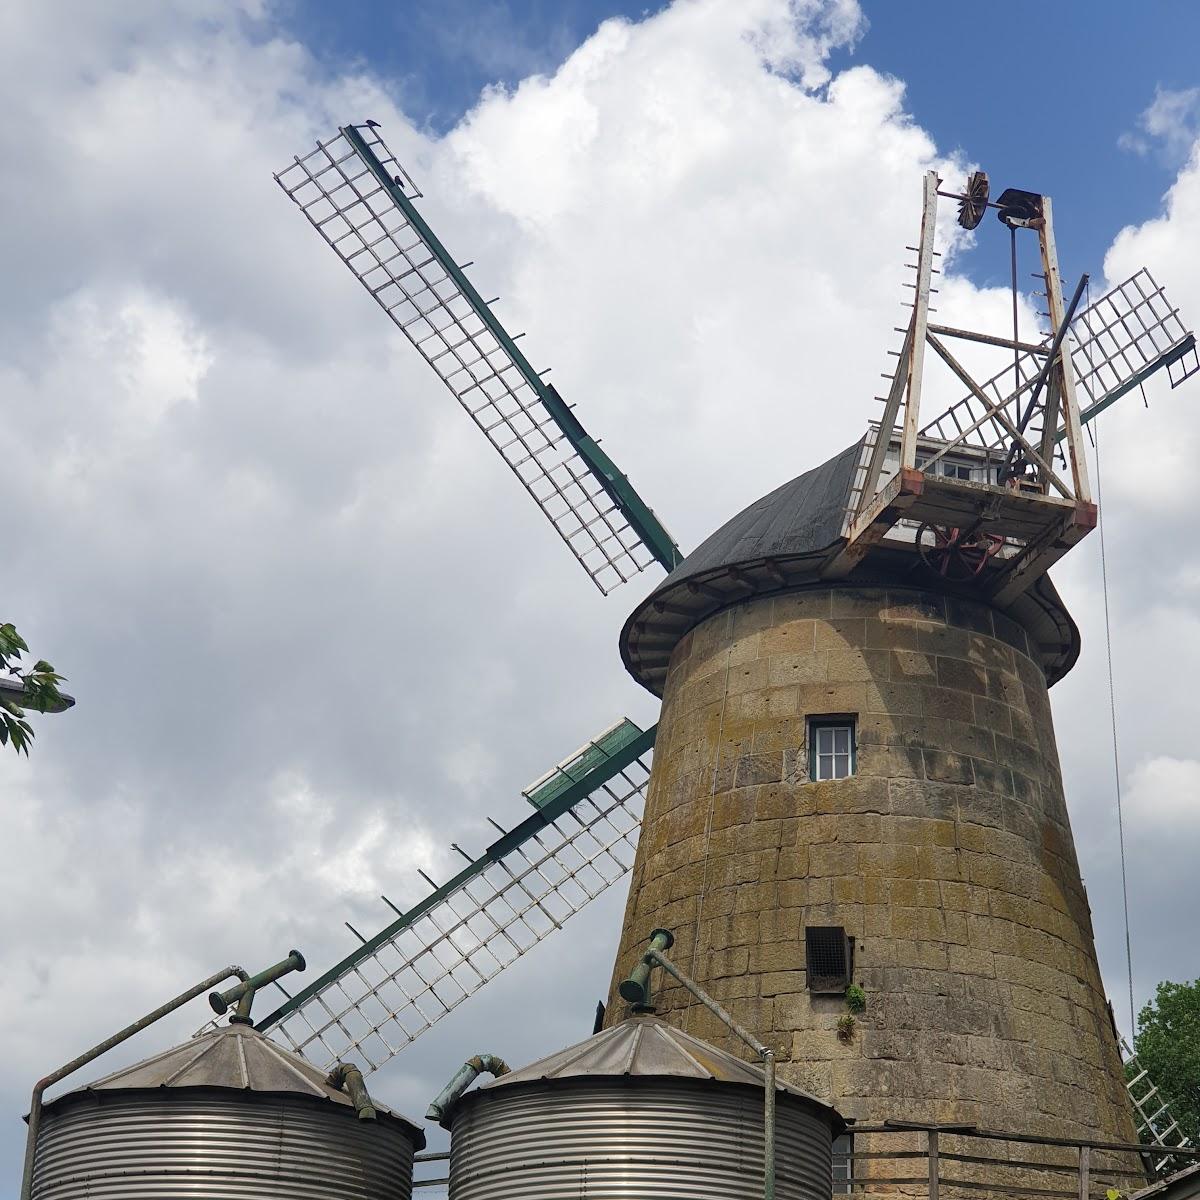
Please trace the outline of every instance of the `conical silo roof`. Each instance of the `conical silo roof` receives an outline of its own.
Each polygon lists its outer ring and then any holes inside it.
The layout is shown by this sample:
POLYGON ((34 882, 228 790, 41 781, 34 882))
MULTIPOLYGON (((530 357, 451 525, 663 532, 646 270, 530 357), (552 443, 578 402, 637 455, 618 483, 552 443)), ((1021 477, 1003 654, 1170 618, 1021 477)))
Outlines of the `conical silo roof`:
MULTIPOLYGON (((678 1029, 659 1018, 648 1015, 633 1016, 585 1040, 486 1083, 477 1091, 486 1092, 522 1084, 609 1076, 619 1077, 689 1079, 747 1085, 760 1089, 765 1086, 764 1070, 678 1029)), ((841 1119, 827 1103, 777 1078, 777 1090, 824 1109, 841 1119)))
MULTIPOLYGON (((326 1072, 308 1060, 277 1045, 249 1024, 232 1023, 202 1034, 162 1052, 60 1096, 46 1105, 48 1110, 71 1099, 89 1095, 101 1100, 110 1093, 170 1089, 218 1089, 267 1095, 300 1096, 353 1109, 350 1097, 327 1082, 326 1072)), ((419 1126, 371 1098, 379 1116, 400 1121, 424 1144, 424 1136, 419 1126)))

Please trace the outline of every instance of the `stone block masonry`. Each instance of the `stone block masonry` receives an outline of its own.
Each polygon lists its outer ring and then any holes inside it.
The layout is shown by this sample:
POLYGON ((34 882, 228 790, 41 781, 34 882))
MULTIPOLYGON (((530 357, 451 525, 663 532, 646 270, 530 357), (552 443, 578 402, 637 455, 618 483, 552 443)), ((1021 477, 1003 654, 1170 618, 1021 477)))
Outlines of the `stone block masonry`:
MULTIPOLYGON (((625 1015, 615 985, 630 971, 657 925, 675 932, 672 956, 744 1024, 777 1048, 781 1076, 835 1104, 850 1118, 965 1122, 1011 1131, 1133 1142, 1134 1134, 1117 1048, 1096 961, 1089 910, 1073 847, 1045 682, 1021 627, 986 605, 917 589, 818 587, 751 600, 713 615, 682 638, 672 654, 645 814, 610 998, 609 1023, 625 1015), (808 990, 805 969, 805 928, 840 925, 853 940, 853 977, 868 997, 851 1039, 837 1037, 845 999, 808 990), (856 766, 849 778, 816 782, 809 775, 809 720, 828 715, 854 719, 856 766)), ((738 1054, 741 1046, 681 989, 658 979, 658 1012, 688 1031, 738 1054)))

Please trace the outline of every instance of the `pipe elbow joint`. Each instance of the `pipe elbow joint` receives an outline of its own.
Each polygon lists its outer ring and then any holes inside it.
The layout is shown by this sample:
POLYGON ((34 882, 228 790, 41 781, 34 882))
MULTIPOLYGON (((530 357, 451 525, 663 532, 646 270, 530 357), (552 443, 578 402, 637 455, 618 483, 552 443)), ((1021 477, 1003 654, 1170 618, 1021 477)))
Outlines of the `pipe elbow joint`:
POLYGON ((467 1060, 467 1065, 471 1066, 477 1074, 488 1073, 498 1078, 509 1073, 510 1069, 503 1059, 498 1056, 487 1054, 478 1054, 467 1060))
POLYGON ((444 1124, 454 1105, 466 1090, 481 1074, 488 1073, 498 1078, 510 1072, 510 1067, 498 1056, 487 1054, 478 1054, 467 1060, 429 1106, 426 1113, 426 1119, 444 1124))
POLYGON ((377 1119, 377 1111, 367 1090, 361 1070, 353 1063, 338 1062, 325 1080, 328 1085, 346 1093, 353 1104, 357 1117, 361 1121, 377 1119))

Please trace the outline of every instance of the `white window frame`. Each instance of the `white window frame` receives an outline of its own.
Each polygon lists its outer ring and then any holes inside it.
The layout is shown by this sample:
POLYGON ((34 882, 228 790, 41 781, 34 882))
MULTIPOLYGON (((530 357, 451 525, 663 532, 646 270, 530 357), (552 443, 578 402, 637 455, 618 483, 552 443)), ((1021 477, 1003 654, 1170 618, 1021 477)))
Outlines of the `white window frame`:
POLYGON ((815 782, 847 778, 855 773, 856 757, 855 718, 847 716, 810 718, 809 724, 810 754, 810 778, 815 782))

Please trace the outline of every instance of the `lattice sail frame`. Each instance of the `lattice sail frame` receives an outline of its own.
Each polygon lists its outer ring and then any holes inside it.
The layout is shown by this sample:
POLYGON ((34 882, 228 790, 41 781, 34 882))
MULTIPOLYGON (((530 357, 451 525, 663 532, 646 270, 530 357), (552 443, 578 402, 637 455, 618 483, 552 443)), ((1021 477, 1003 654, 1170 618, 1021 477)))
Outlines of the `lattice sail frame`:
MULTIPOLYGON (((1172 389, 1199 369, 1195 339, 1148 270, 1143 268, 1076 315, 1067 334, 1081 407, 1080 423, 1087 422, 1157 371, 1166 367, 1172 389)), ((971 392, 918 431, 920 439, 946 443, 938 458, 962 444, 1002 458, 1009 439, 1003 424, 971 392)), ((979 386, 995 407, 1004 409, 1013 420, 1019 400, 1034 385, 1049 343, 1040 354, 1022 353, 1017 360, 1022 381, 1019 394, 1012 387, 1013 367, 1006 367, 979 386)), ((1054 444, 1067 436, 1062 419, 1052 431, 1054 444)), ((1038 441, 1044 433, 1039 422, 1032 427, 1038 441)))
POLYGON ((275 176, 279 185, 428 363, 512 469, 601 592, 606 593, 657 560, 670 570, 681 557, 669 534, 557 394, 532 367, 411 202, 418 191, 372 124, 346 127, 275 176))
POLYGON ((380 1067, 632 869, 656 729, 652 727, 498 841, 481 858, 363 945, 330 971, 257 1024, 270 1038, 326 1066, 350 1056, 368 1072, 380 1067))

